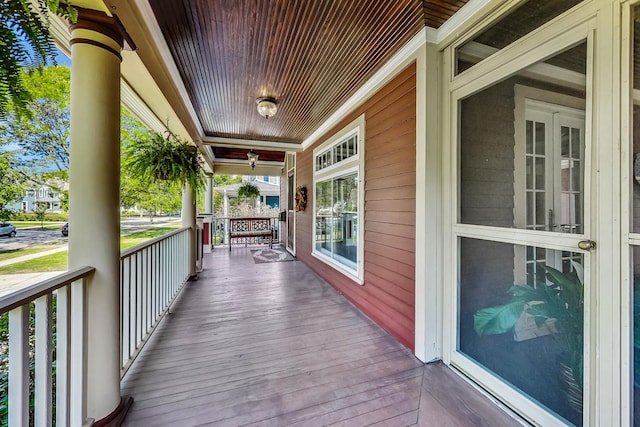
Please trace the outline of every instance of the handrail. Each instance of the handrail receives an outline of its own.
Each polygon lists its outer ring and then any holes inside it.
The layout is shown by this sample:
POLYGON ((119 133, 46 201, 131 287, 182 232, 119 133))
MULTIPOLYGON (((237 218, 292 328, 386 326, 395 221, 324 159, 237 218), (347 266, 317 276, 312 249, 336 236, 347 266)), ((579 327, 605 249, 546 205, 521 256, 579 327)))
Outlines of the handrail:
POLYGON ((66 286, 70 283, 90 275, 96 271, 94 267, 85 266, 62 273, 56 276, 0 297, 0 315, 15 308, 30 302, 42 296, 52 292, 62 287, 66 286))
POLYGON ((130 248, 121 251, 120 259, 122 260, 127 257, 135 253, 143 250, 151 246, 172 236, 179 234, 184 231, 190 229, 190 227, 183 227, 167 233, 139 244, 130 248))

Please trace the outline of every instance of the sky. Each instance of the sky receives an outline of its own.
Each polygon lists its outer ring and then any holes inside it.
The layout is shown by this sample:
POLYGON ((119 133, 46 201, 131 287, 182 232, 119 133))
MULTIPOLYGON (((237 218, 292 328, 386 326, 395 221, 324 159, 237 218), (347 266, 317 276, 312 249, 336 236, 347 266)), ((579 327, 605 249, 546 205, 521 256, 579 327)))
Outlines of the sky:
POLYGON ((70 58, 69 58, 58 49, 56 48, 57 55, 56 55, 55 59, 57 64, 65 66, 70 67, 71 63, 71 62, 70 58))

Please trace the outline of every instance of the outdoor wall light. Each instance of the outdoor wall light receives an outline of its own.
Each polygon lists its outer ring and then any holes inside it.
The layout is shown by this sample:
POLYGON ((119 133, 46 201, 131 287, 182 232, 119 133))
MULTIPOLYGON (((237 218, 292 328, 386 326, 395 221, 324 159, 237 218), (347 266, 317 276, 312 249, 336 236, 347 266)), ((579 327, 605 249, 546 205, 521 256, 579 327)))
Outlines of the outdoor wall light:
POLYGON ((249 166, 250 164, 252 171, 255 167, 256 163, 258 159, 258 154, 253 151, 253 149, 251 149, 247 154, 247 155, 249 162, 249 166))
POLYGON ((277 111, 277 100, 272 97, 260 97, 256 99, 257 107, 259 114, 267 119, 275 115, 277 111))

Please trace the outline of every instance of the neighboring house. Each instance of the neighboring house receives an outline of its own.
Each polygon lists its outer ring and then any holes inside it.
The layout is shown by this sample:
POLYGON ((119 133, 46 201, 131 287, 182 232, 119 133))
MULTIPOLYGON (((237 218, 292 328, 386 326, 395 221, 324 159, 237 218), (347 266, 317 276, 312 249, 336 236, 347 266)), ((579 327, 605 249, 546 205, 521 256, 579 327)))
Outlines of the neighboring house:
POLYGON ((30 188, 26 190, 23 199, 19 202, 14 203, 11 207, 14 211, 29 212, 33 212, 37 202, 38 203, 47 203, 47 211, 51 213, 62 213, 61 200, 64 191, 68 191, 68 183, 58 180, 45 184, 39 185, 35 184, 30 188))
POLYGON ((280 177, 258 176, 243 176, 243 182, 219 187, 214 187, 213 190, 218 192, 221 196, 227 200, 227 204, 230 199, 238 197, 238 189, 246 182, 250 182, 258 186, 260 193, 258 202, 258 206, 268 206, 277 209, 280 207, 280 177))

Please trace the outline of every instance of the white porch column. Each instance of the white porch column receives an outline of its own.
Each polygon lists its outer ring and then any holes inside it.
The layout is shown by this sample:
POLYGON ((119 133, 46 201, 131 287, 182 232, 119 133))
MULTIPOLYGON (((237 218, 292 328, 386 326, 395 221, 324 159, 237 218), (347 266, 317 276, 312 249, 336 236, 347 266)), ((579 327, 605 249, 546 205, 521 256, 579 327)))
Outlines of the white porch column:
POLYGON ((190 227, 189 236, 189 251, 188 255, 189 275, 189 280, 193 280, 197 279, 196 258, 196 241, 197 243, 196 234, 196 205, 194 192, 188 184, 184 186, 182 194, 182 227, 190 227))
POLYGON ((229 197, 226 190, 224 190, 223 204, 223 208, 224 226, 224 240, 225 244, 228 244, 229 234, 229 219, 225 219, 229 217, 229 197))
POLYGON ((119 213, 120 137, 120 62, 124 36, 118 21, 99 12, 80 9, 78 21, 71 26, 71 103, 69 197, 69 221, 71 225, 69 240, 69 269, 92 265, 96 270, 87 287, 87 332, 86 415, 102 425, 123 409, 120 387, 120 357, 119 256, 120 219, 119 213))
POLYGON ((207 175, 206 178, 205 198, 204 211, 205 214, 213 214, 213 184, 211 175, 207 175))

